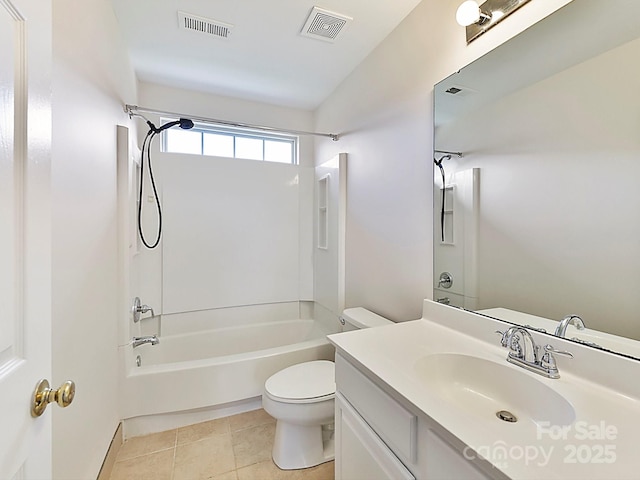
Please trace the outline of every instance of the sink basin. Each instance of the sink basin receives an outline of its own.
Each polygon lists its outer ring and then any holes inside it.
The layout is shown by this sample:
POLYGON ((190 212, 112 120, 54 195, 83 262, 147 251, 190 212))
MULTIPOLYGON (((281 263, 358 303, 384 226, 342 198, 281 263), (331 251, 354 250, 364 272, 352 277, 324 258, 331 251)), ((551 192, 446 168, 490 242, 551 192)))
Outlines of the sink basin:
POLYGON ((571 424, 575 419, 575 412, 572 405, 567 400, 554 390, 524 371, 518 371, 518 367, 505 363, 504 365, 477 357, 460 354, 447 353, 426 356, 417 362, 415 366, 417 374, 424 380, 426 388, 446 402, 475 415, 501 422, 496 412, 506 411, 516 416, 519 423, 525 421, 548 426, 561 426, 571 424))

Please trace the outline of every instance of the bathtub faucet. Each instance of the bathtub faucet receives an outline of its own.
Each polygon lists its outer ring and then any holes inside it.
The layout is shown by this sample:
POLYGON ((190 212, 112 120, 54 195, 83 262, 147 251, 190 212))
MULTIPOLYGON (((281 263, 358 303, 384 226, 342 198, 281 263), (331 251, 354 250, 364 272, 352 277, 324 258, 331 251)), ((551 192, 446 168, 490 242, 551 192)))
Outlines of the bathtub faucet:
POLYGON ((160 341, 157 335, 152 335, 148 336, 143 336, 139 337, 135 336, 132 338, 132 342, 133 348, 135 348, 141 345, 150 343, 152 345, 157 345, 160 341))
POLYGON ((132 311, 134 323, 137 323, 141 318, 141 314, 146 313, 150 311, 151 313, 151 317, 155 316, 153 309, 147 305, 142 305, 139 297, 135 297, 133 305, 131 311, 132 311))

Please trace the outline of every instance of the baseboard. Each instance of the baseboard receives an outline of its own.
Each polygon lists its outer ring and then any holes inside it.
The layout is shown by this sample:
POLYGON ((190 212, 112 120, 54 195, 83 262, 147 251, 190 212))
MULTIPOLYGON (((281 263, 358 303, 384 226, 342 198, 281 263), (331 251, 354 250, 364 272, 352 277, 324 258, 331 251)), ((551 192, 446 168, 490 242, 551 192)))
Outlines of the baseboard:
POLYGON ((119 424, 113 437, 106 455, 97 478, 97 480, 109 480, 120 448, 123 443, 123 427, 122 422, 119 424))

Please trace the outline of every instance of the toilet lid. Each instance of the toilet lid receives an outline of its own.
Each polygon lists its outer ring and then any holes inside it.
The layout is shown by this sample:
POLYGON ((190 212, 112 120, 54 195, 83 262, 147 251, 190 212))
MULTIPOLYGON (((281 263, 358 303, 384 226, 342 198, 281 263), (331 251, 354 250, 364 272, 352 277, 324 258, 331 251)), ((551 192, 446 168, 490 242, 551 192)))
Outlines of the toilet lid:
POLYGON ((319 360, 298 364, 284 369, 271 376, 265 383, 265 389, 270 395, 284 399, 297 400, 301 400, 322 397, 335 394, 335 367, 333 362, 324 360, 319 360))

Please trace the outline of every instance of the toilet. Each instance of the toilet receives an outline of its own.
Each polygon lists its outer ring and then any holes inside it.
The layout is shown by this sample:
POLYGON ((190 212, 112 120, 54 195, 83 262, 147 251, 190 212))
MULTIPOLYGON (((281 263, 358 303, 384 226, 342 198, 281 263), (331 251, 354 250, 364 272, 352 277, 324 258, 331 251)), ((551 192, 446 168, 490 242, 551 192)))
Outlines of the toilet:
MULTIPOLYGON (((315 466, 334 459, 334 448, 333 429, 335 409, 335 366, 333 362, 325 360, 317 360, 294 365, 277 372, 266 380, 262 397, 262 403, 264 410, 277 420, 272 456, 274 463, 283 470, 301 469, 315 466)), ((361 307, 344 309, 341 318, 345 331, 393 324, 393 322, 361 307)))

